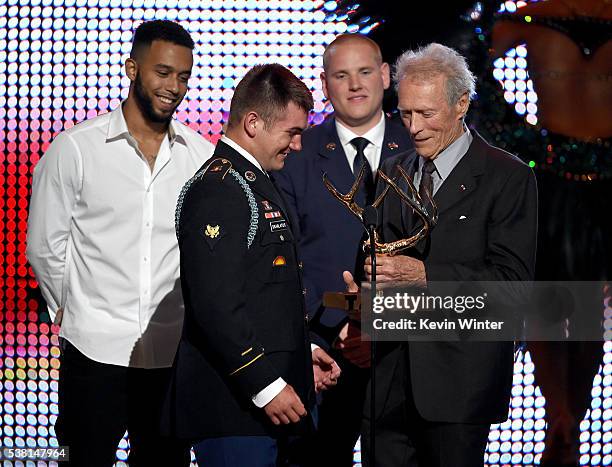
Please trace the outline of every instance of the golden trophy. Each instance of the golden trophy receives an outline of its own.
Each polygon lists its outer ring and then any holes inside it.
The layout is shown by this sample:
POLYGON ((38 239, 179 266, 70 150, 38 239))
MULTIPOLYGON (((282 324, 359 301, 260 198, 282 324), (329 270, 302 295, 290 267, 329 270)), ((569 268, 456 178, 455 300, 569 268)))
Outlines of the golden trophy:
MULTIPOLYGON (((407 238, 385 243, 380 241, 380 237, 375 228, 368 232, 368 240, 364 240, 363 247, 365 252, 371 251, 373 246, 375 254, 379 254, 393 256, 398 253, 413 246, 428 235, 437 222, 438 215, 437 208, 430 193, 426 193, 427 198, 423 200, 415 187, 411 178, 405 170, 398 164, 396 169, 402 179, 407 183, 408 192, 403 191, 397 184, 397 178, 392 179, 381 170, 377 171, 379 183, 384 183, 385 187, 376 198, 372 204, 375 209, 379 207, 391 189, 397 194, 402 202, 409 205, 422 221, 422 226, 415 234, 407 238), (428 202, 431 212, 426 208, 428 202)), ((366 167, 363 164, 348 194, 341 194, 324 173, 323 182, 330 193, 364 224, 364 209, 357 204, 354 199, 365 175, 366 167)), ((360 293, 342 292, 325 292, 323 296, 323 305, 327 307, 336 308, 346 311, 351 319, 360 321, 360 310, 361 300, 360 293)))

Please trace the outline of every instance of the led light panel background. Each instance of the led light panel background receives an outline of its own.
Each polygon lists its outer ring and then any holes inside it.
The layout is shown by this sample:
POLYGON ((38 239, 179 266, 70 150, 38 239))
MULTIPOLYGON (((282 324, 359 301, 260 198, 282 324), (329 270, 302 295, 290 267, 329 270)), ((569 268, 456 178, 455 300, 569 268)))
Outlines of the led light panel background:
MULTIPOLYGON (((492 427, 486 458, 491 465, 518 464, 522 462, 526 465, 537 464, 544 447, 545 411, 545 401, 538 387, 534 386, 533 365, 528 352, 515 364, 514 379, 509 420, 501 425, 492 427)), ((580 465, 599 466, 612 465, 612 344, 606 341, 603 362, 593 383, 591 408, 580 425, 580 465)), ((524 118, 525 124, 534 126, 538 124, 538 97, 528 71, 528 47, 523 44, 506 51, 504 58, 498 58, 493 64, 493 76, 503 88, 505 101, 514 108, 515 112, 524 118)), ((498 13, 513 14, 532 1, 506 1, 500 4, 498 13)), ((602 312, 605 330, 609 328, 612 315, 612 304, 608 302, 602 312)), ((530 160, 529 165, 534 168, 537 164, 530 160)), ((528 24, 532 19, 526 16, 525 20, 528 24)), ((483 33, 477 29, 476 33, 483 33)))
MULTIPOLYGON (((537 113, 537 104, 538 98, 533 86, 533 82, 529 77, 527 63, 527 47, 523 45, 507 50, 505 58, 498 58, 494 63, 493 76, 504 87, 504 100, 513 106, 517 114, 525 117, 525 121, 532 126, 538 124, 537 113)), ((514 13, 523 6, 530 2, 520 1, 516 2, 512 1, 506 1, 500 6, 499 13, 505 13, 510 14, 514 13)))
MULTIPOLYGON (((188 29, 196 43, 194 70, 187 95, 176 116, 215 143, 225 122, 234 85, 254 63, 279 62, 289 67, 313 90, 316 106, 310 122, 319 123, 330 109, 324 101, 319 78, 322 50, 336 35, 347 30, 365 32, 377 25, 351 25, 346 14, 335 14, 336 2, 285 0, 134 0, 0 0, 0 447, 57 446, 53 425, 57 416, 57 386, 59 363, 57 329, 51 325, 25 254, 27 210, 32 170, 56 133, 83 120, 115 108, 127 94, 128 80, 123 77, 122 63, 129 52, 133 29, 144 19, 176 19, 188 29)), ((543 449, 545 402, 533 380, 533 367, 528 352, 517 361, 509 421, 492 429, 487 455, 489 465, 532 465, 543 449)), ((582 425, 582 465, 611 465, 610 445, 612 376, 612 348, 607 344, 604 364, 594 384, 592 408, 582 425)), ((505 80, 514 82, 515 101, 521 104, 519 92, 525 92, 525 111, 538 100, 529 100, 530 83, 515 71, 514 78, 506 77, 511 62, 502 61, 505 80), (517 79, 525 81, 526 90, 520 89, 517 79)), ((118 450, 118 466, 127 459, 128 441, 123 439, 118 450)), ((516 66, 524 56, 521 48, 509 52, 516 66)), ((357 448, 354 458, 358 464, 361 454, 357 448)))

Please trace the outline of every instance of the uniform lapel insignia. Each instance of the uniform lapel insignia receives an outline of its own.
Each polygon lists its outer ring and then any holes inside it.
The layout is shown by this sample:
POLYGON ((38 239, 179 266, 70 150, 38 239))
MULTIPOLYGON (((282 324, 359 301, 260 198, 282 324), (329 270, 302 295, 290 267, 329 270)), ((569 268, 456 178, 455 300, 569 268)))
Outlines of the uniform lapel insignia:
POLYGON ((204 237, 211 250, 215 247, 218 242, 225 234, 220 225, 216 224, 210 225, 212 224, 207 224, 205 228, 203 229, 204 237))
POLYGON ((218 237, 220 228, 219 225, 211 226, 212 225, 207 225, 205 230, 205 234, 206 236, 214 239, 214 238, 218 237))
POLYGON ((281 216, 281 215, 280 211, 276 211, 272 212, 268 212, 264 213, 266 219, 280 218, 281 216))
POLYGON ((247 181, 252 182, 256 180, 256 176, 254 172, 249 170, 250 171, 246 171, 244 175, 247 181))
POLYGON ((273 264, 274 267, 285 266, 286 264, 286 260, 284 256, 278 256, 274 259, 273 264))
POLYGON ((265 200, 262 200, 261 203, 265 210, 268 211, 272 210, 273 209, 272 206, 269 201, 265 200))
POLYGON ((389 142, 387 145, 387 146, 390 150, 394 150, 398 149, 399 145, 397 143, 393 142, 389 142))
POLYGON ((466 186, 463 184, 461 184, 459 188, 460 188, 460 191, 464 191, 466 190, 466 186))
POLYGON ((336 144, 332 142, 328 143, 325 145, 326 149, 332 151, 336 149, 336 144))

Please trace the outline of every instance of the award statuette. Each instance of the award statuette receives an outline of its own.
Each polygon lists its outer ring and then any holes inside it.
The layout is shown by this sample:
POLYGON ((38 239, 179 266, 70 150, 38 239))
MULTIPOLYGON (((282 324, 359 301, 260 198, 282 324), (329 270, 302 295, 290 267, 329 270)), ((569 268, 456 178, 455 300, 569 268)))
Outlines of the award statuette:
MULTIPOLYGON (((363 247, 364 251, 369 253, 372 260, 372 274, 375 280, 376 274, 376 254, 393 256, 399 252, 411 247, 427 236, 437 221, 437 208, 432 198, 431 193, 425 192, 426 200, 422 199, 414 186, 412 179, 398 163, 396 167, 400 177, 407 183, 408 192, 404 192, 396 183, 396 179, 392 179, 378 169, 379 183, 384 182, 386 186, 368 209, 364 217, 364 208, 358 206, 354 199, 365 175, 367 165, 363 164, 349 192, 343 195, 338 191, 324 173, 323 180, 325 185, 332 195, 352 212, 368 230, 368 240, 364 242, 363 247), (423 224, 416 234, 406 238, 387 243, 380 242, 379 234, 376 230, 376 211, 391 189, 396 192, 402 203, 408 204, 421 219, 423 224), (431 209, 430 213, 427 206, 431 209)), ((360 293, 325 292, 322 304, 327 307, 339 308, 346 310, 351 320, 361 321, 361 306, 360 293)), ((370 348, 371 365, 370 370, 370 464, 374 466, 376 420, 375 413, 376 359, 376 338, 374 330, 370 348)), ((376 281, 374 280, 366 303, 372 304, 376 293, 376 281)))
MULTIPOLYGON (((379 169, 377 173, 379 182, 384 182, 386 186, 372 204, 373 208, 378 208, 391 189, 397 194, 402 202, 409 205, 422 221, 422 227, 413 235, 407 238, 385 243, 381 242, 378 232, 374 230, 374 245, 375 253, 392 256, 404 250, 412 247, 428 235, 437 222, 437 208, 430 193, 426 193, 427 199, 423 200, 415 187, 411 178, 399 164, 396 167, 400 177, 404 179, 408 187, 408 192, 404 192, 397 184, 397 179, 392 179, 379 169), (430 213, 426 206, 430 207, 430 213)), ((340 193, 324 173, 323 182, 330 193, 363 223, 363 215, 364 209, 357 204, 354 199, 365 175, 366 168, 363 164, 349 192, 345 194, 340 193)), ((325 307, 337 308, 347 311, 350 319, 360 320, 360 307, 361 301, 358 293, 338 292, 324 292, 323 303, 325 307)), ((363 242, 363 248, 366 253, 371 250, 371 238, 363 242)))

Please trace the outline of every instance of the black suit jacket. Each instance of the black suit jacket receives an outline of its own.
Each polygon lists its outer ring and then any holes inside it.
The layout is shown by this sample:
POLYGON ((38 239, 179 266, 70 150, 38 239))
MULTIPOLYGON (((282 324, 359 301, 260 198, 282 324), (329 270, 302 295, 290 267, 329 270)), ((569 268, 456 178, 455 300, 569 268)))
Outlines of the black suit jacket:
MULTIPOLYGON (((288 207, 295 217, 300 256, 303 263, 307 310, 312 319, 311 329, 325 341, 318 341, 319 345, 330 346, 347 319, 346 313, 340 310, 323 308, 320 304, 325 291, 345 291, 345 285, 342 278, 342 271, 346 270, 361 275, 362 259, 359 252, 365 231, 360 221, 331 195, 323 183, 322 177, 324 172, 339 191, 346 194, 355 180, 337 133, 335 119, 331 116, 321 124, 305 131, 302 137, 302 151, 290 154, 282 171, 272 174, 288 203, 288 207)), ((411 149, 412 144, 405 128, 388 118, 385 122, 385 130, 381 153, 381 164, 388 158, 411 149)), ((361 207, 365 205, 365 195, 361 190, 355 199, 361 207)))
MULTIPOLYGON (((427 281, 531 281, 534 274, 537 228, 537 191, 535 178, 530 168, 514 156, 489 145, 472 129, 473 140, 468 151, 433 197, 439 209, 439 219, 428 240, 405 254, 424 260, 427 281)), ((378 365, 377 409, 379 415, 399 402, 404 395, 390 391, 398 363, 409 366, 415 405, 422 417, 429 421, 463 423, 494 423, 506 420, 513 372, 513 342, 411 342, 400 345, 381 344, 378 365)), ((386 198, 382 208, 382 234, 386 242, 403 238, 418 228, 412 209, 399 201, 399 197, 393 193, 386 198)), ((382 165, 386 174, 396 175, 396 165, 400 164, 413 176, 418 155, 413 151, 409 156, 390 159, 382 165)))
POLYGON ((261 435, 276 436, 289 430, 305 430, 311 422, 308 416, 299 426, 275 428, 250 399, 280 376, 294 388, 307 408, 314 405, 313 376, 309 341, 307 337, 302 282, 296 254, 296 246, 284 203, 269 178, 229 146, 220 141, 203 175, 194 178, 182 201, 178 230, 181 266, 181 278, 185 307, 184 328, 173 367, 173 376, 164 416, 165 431, 177 437, 195 440, 211 437, 237 435, 261 435))

